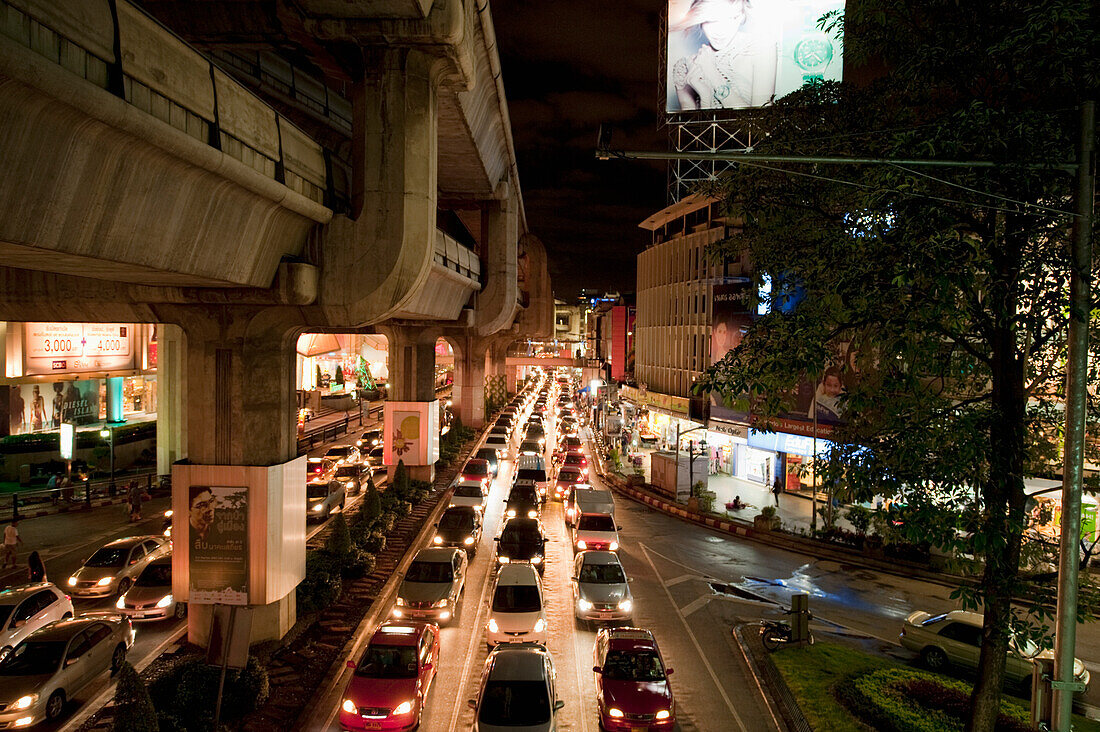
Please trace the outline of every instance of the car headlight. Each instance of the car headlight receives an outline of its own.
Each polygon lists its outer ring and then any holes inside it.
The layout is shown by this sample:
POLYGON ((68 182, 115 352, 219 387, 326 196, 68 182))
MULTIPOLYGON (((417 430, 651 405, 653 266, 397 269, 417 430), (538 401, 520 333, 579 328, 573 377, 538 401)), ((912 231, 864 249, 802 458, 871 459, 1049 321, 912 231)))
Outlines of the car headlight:
POLYGON ((534 632, 538 633, 544 631, 546 627, 546 622, 544 618, 540 617, 536 622, 534 626, 534 632))
POLYGON ((324 507, 323 503, 318 503, 312 507, 312 511, 318 512, 322 511, 324 507))
POLYGON ((28 716, 17 719, 13 724, 13 727, 25 727, 30 725, 34 720, 34 716, 28 716))
POLYGON ((585 550, 587 547, 586 541, 582 540, 577 540, 576 545, 578 550, 585 550))
POLYGON ((579 598, 577 604, 579 609, 583 611, 590 611, 593 607, 593 603, 583 598, 579 598))
POLYGON ((495 618, 490 618, 488 622, 488 629, 490 632, 495 633, 499 631, 499 627, 495 618))
POLYGON ((358 713, 358 709, 353 700, 349 699, 344 699, 342 706, 342 710, 350 714, 354 714, 358 713))
POLYGON ((533 565, 537 565, 541 563, 542 561, 542 557, 540 556, 532 556, 529 562, 533 565))
POLYGON ((463 542, 465 546, 469 546, 474 544, 474 537, 470 536, 471 537, 466 537, 463 542))
POLYGON ((532 519, 537 517, 537 511, 533 510, 529 510, 527 513, 527 517, 532 519))
POLYGON ((497 559, 499 563, 503 564, 507 564, 510 562, 510 558, 506 556, 498 555, 497 559))
POLYGON ((442 544, 443 540, 443 539, 440 535, 436 535, 433 539, 433 543, 438 544, 442 544))
POLYGON ((619 546, 618 542, 614 541, 611 541, 609 546, 609 550, 612 551, 617 551, 619 547, 619 546))
POLYGON ((162 598, 156 605, 157 608, 165 608, 172 604, 173 600, 173 596, 170 594, 162 598))
POLYGON ((448 606, 448 599, 444 598, 434 603, 433 607, 439 608, 443 608, 448 606))
POLYGON ((101 578, 96 584, 101 587, 110 585, 114 578, 110 576, 101 578))
POLYGON ((668 719, 670 716, 670 710, 661 710, 655 713, 655 719, 660 720, 668 719))
POLYGON ((613 718, 622 718, 625 714, 620 710, 616 708, 612 707, 608 711, 608 715, 613 718))
POLYGON ((120 596, 115 604, 116 608, 121 610, 125 608, 124 600, 124 596, 120 596))
POLYGON ((507 517, 511 518, 516 516, 516 510, 514 509, 508 509, 506 512, 507 517))
POLYGON ((632 600, 629 598, 625 598, 618 603, 618 609, 624 612, 629 612, 632 608, 632 600))
POLYGON ((30 708, 38 699, 38 694, 29 694, 19 698, 12 704, 11 709, 14 710, 21 710, 30 708))
POLYGON ((396 601, 396 605, 399 606, 405 606, 405 602, 403 598, 399 596, 396 601))
POLYGON ((72 577, 68 578, 67 583, 70 586, 76 586, 77 582, 77 578, 75 577, 72 577))

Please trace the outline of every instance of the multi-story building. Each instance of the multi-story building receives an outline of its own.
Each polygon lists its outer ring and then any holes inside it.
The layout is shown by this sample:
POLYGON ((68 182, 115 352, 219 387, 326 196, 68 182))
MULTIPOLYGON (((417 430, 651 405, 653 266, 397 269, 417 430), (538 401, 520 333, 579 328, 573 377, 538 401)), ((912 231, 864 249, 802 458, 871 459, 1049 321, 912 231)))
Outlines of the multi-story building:
POLYGON ((584 308, 579 304, 569 304, 563 301, 555 299, 554 303, 555 313, 555 339, 566 346, 574 355, 578 355, 583 349, 585 341, 585 333, 584 308))

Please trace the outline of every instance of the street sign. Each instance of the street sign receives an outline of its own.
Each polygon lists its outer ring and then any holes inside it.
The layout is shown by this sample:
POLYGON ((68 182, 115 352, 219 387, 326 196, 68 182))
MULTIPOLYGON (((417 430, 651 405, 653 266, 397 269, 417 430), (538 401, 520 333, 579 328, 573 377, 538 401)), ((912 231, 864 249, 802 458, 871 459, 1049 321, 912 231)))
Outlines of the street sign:
POLYGON ((68 461, 73 459, 75 443, 75 432, 74 425, 69 423, 61 423, 60 428, 60 454, 62 459, 68 461))

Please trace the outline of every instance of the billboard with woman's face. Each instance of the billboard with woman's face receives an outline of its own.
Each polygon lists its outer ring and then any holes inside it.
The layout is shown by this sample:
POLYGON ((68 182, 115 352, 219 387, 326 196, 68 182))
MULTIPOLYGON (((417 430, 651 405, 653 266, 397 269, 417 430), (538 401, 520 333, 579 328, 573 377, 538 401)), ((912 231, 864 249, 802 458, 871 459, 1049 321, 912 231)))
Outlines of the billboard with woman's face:
POLYGON ((800 88, 809 81, 840 80, 842 75, 842 46, 840 41, 817 29, 818 20, 827 13, 844 10, 844 0, 669 0, 668 19, 666 90, 666 112, 673 113, 713 109, 739 109, 763 106, 800 88))

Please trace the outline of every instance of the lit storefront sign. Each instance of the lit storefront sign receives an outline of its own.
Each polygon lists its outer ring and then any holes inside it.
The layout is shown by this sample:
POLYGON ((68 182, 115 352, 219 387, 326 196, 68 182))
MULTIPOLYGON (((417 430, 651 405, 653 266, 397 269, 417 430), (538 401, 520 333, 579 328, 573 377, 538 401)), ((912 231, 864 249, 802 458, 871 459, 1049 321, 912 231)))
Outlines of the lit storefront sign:
POLYGON ((23 373, 27 375, 100 371, 125 370, 134 369, 134 346, 135 326, 131 324, 33 322, 24 324, 23 373))
MULTIPOLYGON (((778 432, 763 432, 750 428, 748 438, 748 444, 752 447, 765 450, 812 457, 815 453, 814 446, 815 441, 812 437, 778 432)), ((820 438, 816 442, 817 454, 827 452, 833 444, 828 441, 820 438)))

